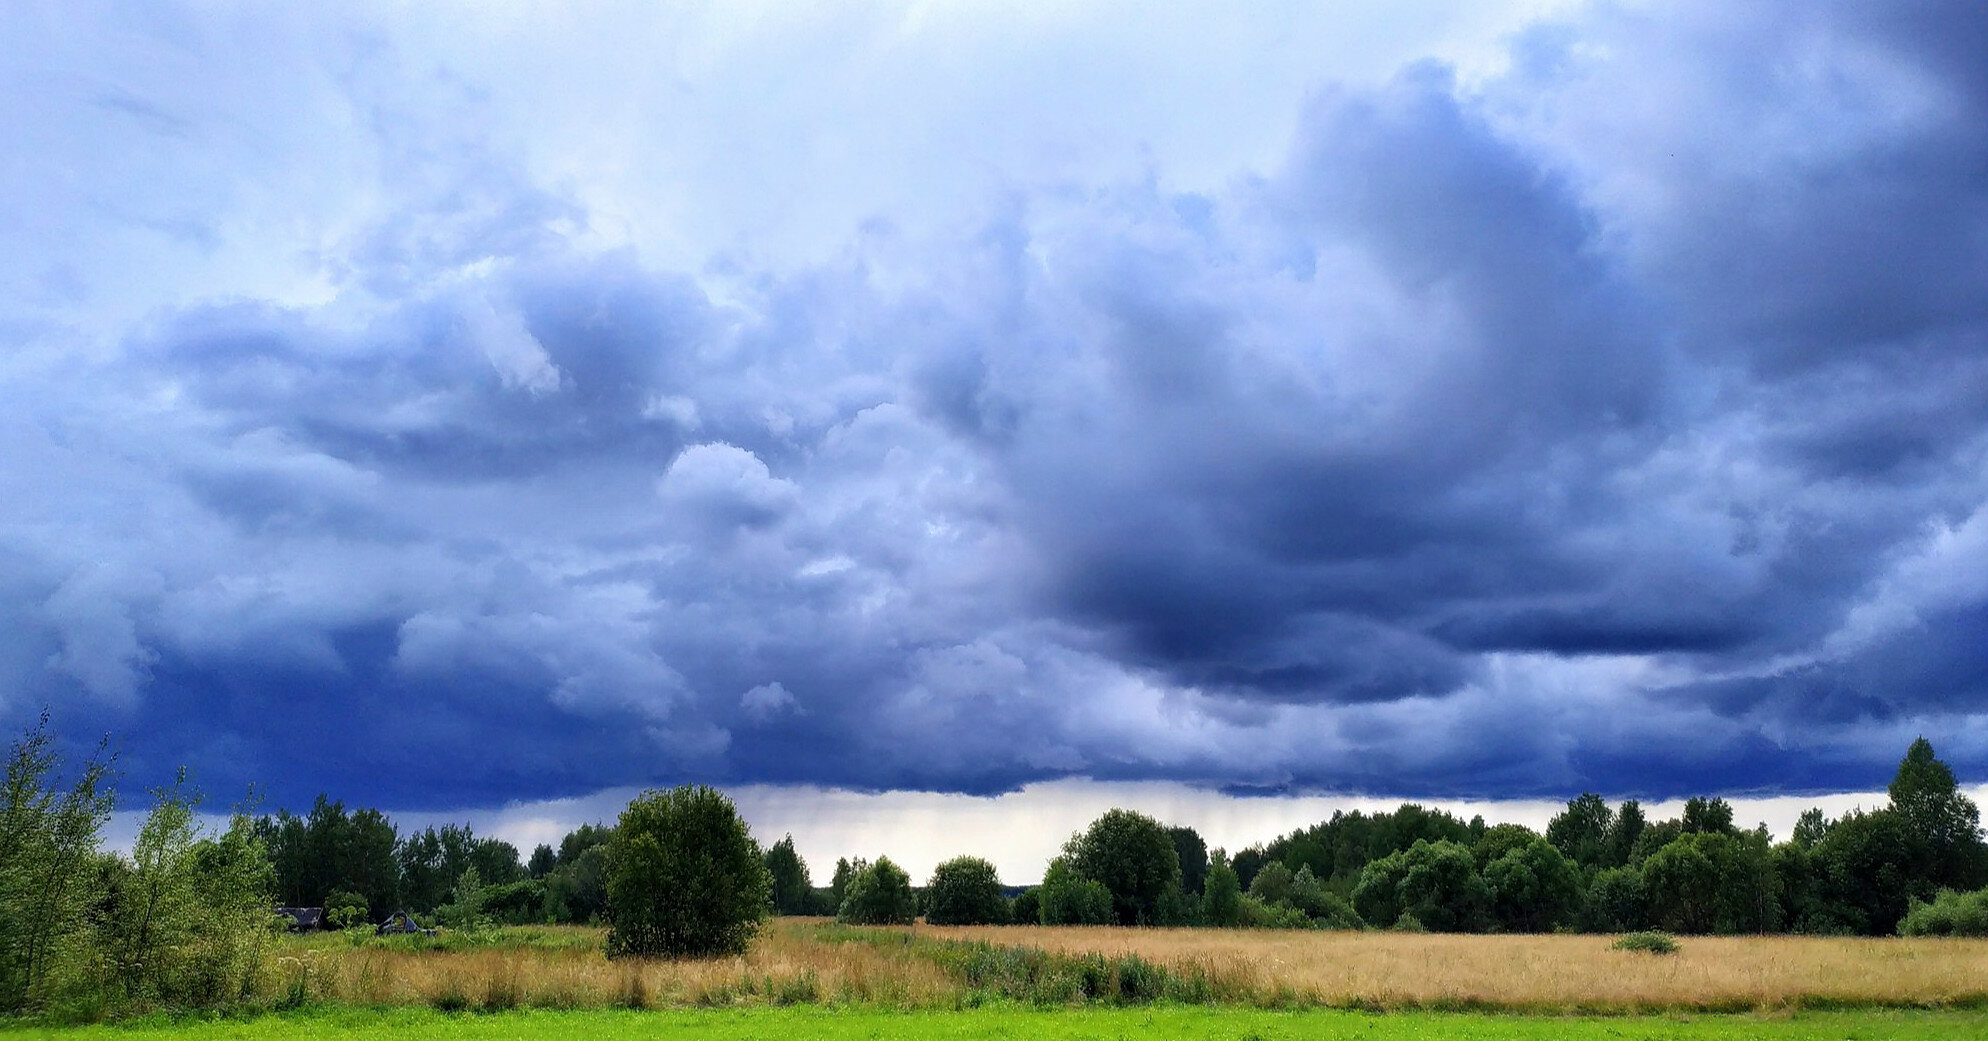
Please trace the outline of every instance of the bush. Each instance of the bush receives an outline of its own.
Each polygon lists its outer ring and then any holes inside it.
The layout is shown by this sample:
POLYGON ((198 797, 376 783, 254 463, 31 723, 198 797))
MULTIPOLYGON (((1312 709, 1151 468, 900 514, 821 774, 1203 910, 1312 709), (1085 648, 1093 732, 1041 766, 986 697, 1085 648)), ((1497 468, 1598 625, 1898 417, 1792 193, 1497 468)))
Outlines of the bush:
POLYGON ((1040 923, 1047 925, 1107 925, 1115 919, 1111 893, 1103 884, 1077 874, 1063 857, 1052 861, 1039 892, 1040 923))
POLYGON ((1897 928, 1900 936, 1988 936, 1988 889, 1970 892, 1940 891, 1931 903, 1913 900, 1897 928))
POLYGON ((743 953, 771 903, 771 882, 759 850, 730 800, 715 789, 699 785, 645 793, 625 808, 607 851, 607 909, 610 927, 605 948, 609 957, 638 956, 704 957, 743 953))
POLYGON ((338 890, 327 896, 325 902, 324 917, 330 928, 341 929, 369 923, 369 907, 363 895, 347 890, 338 890))
POLYGON ((917 899, 906 873, 886 857, 879 857, 876 862, 861 869, 848 881, 843 901, 837 913, 837 920, 850 924, 877 925, 910 924, 916 919, 917 899))
POLYGON ((1006 923, 1008 910, 994 866, 982 858, 963 856, 942 863, 935 869, 927 894, 928 905, 927 920, 934 924, 961 925, 1006 923))
POLYGON ((1611 949, 1625 951, 1643 952, 1655 955, 1668 955, 1677 953, 1680 949, 1678 942, 1668 933, 1657 931, 1640 931, 1626 934, 1620 937, 1611 944, 1611 949))
POLYGON ((1327 888, 1317 880, 1310 867, 1300 867, 1293 877, 1289 899, 1290 904, 1310 918, 1316 927, 1329 929, 1363 929, 1365 924, 1349 901, 1327 888))
POLYGON ((1011 920, 1017 923, 1034 923, 1040 921, 1040 896, 1039 887, 1031 887, 1018 894, 1012 902, 1010 914, 1011 920))
POLYGON ((1308 929, 1312 927, 1311 919, 1302 912, 1288 903, 1282 902, 1269 905, 1253 894, 1243 894, 1239 901, 1239 924, 1247 928, 1270 929, 1308 929))

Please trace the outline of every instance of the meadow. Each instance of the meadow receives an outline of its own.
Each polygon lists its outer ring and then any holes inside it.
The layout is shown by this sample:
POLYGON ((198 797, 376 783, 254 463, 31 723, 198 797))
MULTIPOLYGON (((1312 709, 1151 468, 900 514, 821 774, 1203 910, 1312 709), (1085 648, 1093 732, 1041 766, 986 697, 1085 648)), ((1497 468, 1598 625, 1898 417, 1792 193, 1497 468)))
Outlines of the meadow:
POLYGON ((523 1011, 500 1015, 452 1014, 423 1009, 334 1009, 249 1019, 179 1020, 161 1018, 117 1025, 74 1028, 58 1032, 0 1027, 0 1038, 53 1036, 78 1041, 278 1041, 389 1037, 402 1041, 537 1041, 554 1038, 732 1041, 795 1038, 853 1041, 884 1038, 978 1041, 1116 1039, 1123 1041, 1281 1041, 1347 1039, 1386 1041, 1439 1038, 1461 1041, 1712 1041, 1842 1041, 1847 1038, 1923 1041, 1982 1036, 1988 1019, 1978 1013, 1869 1010, 1803 1013, 1790 1016, 1675 1016, 1574 1018, 1415 1012, 1378 1014, 1338 1010, 1289 1011, 1178 1006, 1046 1010, 1009 1005, 961 1010, 902 1011, 862 1007, 802 1007, 644 1012, 609 1010, 571 1012, 523 1011))
POLYGON ((264 967, 255 1004, 274 1008, 422 1006, 447 1011, 646 1009, 807 1005, 942 1010, 996 1003, 1062 1007, 1171 1003, 1271 1009, 1327 1008, 1381 1011, 1494 1011, 1561 1015, 1669 1012, 1774 1012, 1836 1008, 1988 1009, 1988 940, 1688 936, 1678 954, 1663 956, 1612 950, 1609 937, 1581 935, 1474 936, 1384 932, 1127 929, 1041 926, 857 928, 791 917, 772 922, 744 956, 697 961, 607 960, 600 952, 600 931, 581 927, 513 927, 476 937, 376 938, 352 933, 285 938, 264 967))

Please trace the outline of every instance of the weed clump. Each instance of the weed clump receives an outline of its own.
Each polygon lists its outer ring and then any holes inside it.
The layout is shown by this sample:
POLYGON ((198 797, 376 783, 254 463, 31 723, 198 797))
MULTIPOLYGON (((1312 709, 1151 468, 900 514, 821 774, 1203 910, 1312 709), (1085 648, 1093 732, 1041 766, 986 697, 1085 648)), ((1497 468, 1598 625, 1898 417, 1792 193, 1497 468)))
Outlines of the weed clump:
POLYGON ((1680 946, 1674 937, 1667 933, 1658 931, 1641 931, 1625 934, 1611 944, 1611 949, 1647 953, 1655 955, 1666 955, 1675 954, 1680 950, 1680 946))

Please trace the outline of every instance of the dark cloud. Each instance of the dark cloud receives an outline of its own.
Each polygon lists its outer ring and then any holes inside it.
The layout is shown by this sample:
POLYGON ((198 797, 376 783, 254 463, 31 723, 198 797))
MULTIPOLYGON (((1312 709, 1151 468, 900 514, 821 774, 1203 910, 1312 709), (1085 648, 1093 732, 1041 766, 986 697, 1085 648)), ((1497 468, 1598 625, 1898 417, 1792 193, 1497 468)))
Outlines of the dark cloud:
MULTIPOLYGON (((117 730, 134 776, 191 761, 217 792, 256 783, 287 805, 325 788, 361 802, 442 807, 692 779, 989 792, 1056 776, 1473 796, 1849 787, 1872 783, 1915 731, 1963 734, 1943 749, 1967 777, 1988 776, 1988 745, 1964 737, 1988 699, 1980 632, 1988 602, 1988 170, 1985 18, 1972 10, 1817 4, 1797 11, 1587 11, 1513 40, 1509 70, 1470 78, 1425 62, 1374 85, 1323 85, 1298 112, 1282 160, 1217 190, 1183 190, 1165 177, 1018 183, 942 233, 869 222, 835 255, 775 264, 744 245, 696 269, 608 240, 619 211, 517 158, 495 103, 447 74, 409 72, 386 45, 353 45, 335 93, 389 193, 317 251, 321 281, 291 292, 177 300, 89 350, 40 317, 7 322, 33 348, 1 391, 0 711, 17 720, 51 702, 71 736, 117 730)), ((119 90, 93 93, 107 117, 199 136, 182 107, 119 90)))

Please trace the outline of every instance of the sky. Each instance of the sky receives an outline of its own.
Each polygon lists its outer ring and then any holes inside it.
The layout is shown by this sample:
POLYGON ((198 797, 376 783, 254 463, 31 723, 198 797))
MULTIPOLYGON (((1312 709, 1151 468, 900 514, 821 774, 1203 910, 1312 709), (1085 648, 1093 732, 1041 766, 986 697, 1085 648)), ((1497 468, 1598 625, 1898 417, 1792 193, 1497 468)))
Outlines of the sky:
POLYGON ((1988 37, 1979 3, 1340 2, 1336 4, 960 3, 5 4, 0 17, 0 569, 0 724, 17 733, 45 709, 73 755, 108 733, 129 789, 185 767, 207 792, 301 808, 314 797, 547 830, 645 787, 702 781, 740 792, 768 820, 931 833, 929 807, 975 805, 983 838, 1116 797, 1265 825, 1368 797, 1537 808, 1586 790, 1658 801, 1714 792, 1774 800, 1879 790, 1919 734, 1971 785, 1988 781, 1988 37))

